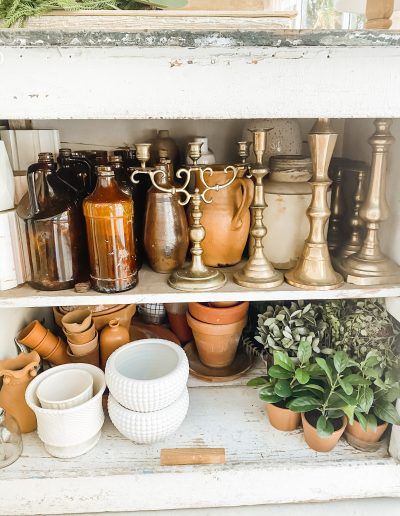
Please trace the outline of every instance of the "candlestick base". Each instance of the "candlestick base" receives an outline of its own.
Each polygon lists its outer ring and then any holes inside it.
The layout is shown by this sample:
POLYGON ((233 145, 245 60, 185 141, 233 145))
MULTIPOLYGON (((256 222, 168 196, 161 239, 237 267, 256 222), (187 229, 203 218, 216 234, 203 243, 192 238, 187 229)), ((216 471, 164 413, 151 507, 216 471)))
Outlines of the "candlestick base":
POLYGON ((335 267, 344 277, 347 282, 353 284, 363 286, 375 286, 400 283, 400 267, 393 261, 381 253, 380 258, 373 259, 369 258, 368 260, 361 257, 357 253, 343 259, 339 260, 335 263, 335 267))
POLYGON ((261 264, 256 264, 254 262, 249 261, 243 269, 234 274, 233 279, 239 285, 243 287, 261 289, 268 289, 280 286, 283 282, 283 275, 281 272, 274 270, 268 262, 261 264))
POLYGON ((168 283, 172 288, 183 291, 207 291, 216 290, 222 287, 226 282, 226 276, 220 270, 205 267, 200 271, 193 271, 193 267, 190 266, 176 271, 168 278, 168 283))
POLYGON ((296 266, 285 274, 286 281, 293 286, 308 290, 332 290, 340 287, 343 283, 343 277, 333 269, 330 258, 327 243, 306 243, 303 252, 302 256, 296 266))

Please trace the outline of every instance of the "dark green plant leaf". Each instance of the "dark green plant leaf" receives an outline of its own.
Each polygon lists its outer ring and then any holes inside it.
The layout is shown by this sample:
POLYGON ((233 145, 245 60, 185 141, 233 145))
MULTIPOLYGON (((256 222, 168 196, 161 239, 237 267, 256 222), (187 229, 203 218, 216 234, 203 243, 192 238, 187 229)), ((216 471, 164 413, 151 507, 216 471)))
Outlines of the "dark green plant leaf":
POLYGON ((348 366, 348 361, 349 363, 348 357, 346 353, 342 351, 337 351, 333 357, 333 360, 335 368, 338 373, 342 373, 348 366))
POLYGON ((394 387, 390 389, 389 390, 385 395, 385 399, 389 402, 392 403, 398 399, 399 397, 400 399, 400 388, 398 387, 394 387))
POLYGON ((354 373, 347 375, 344 379, 347 383, 354 386, 369 385, 370 381, 364 378, 361 375, 354 373))
POLYGON ((340 379, 339 377, 338 381, 343 390, 347 395, 351 395, 353 392, 353 388, 352 384, 348 383, 346 380, 346 378, 340 379))
POLYGON ((330 384, 332 385, 333 381, 332 371, 329 365, 325 359, 318 357, 317 356, 316 361, 318 365, 325 373, 328 379, 330 384))
POLYGON ((374 395, 373 390, 369 387, 364 386, 360 389, 360 393, 358 397, 358 403, 357 403, 360 409, 363 413, 368 414, 370 410, 374 400, 374 395))
POLYGON ((383 421, 396 425, 400 425, 400 417, 396 409, 393 404, 389 403, 384 403, 375 405, 373 411, 376 417, 377 417, 383 421))
POLYGON ((291 400, 286 407, 295 412, 308 412, 316 409, 322 404, 319 400, 310 396, 302 396, 291 400))
POLYGON ((319 436, 323 438, 327 438, 331 436, 334 431, 334 428, 332 423, 323 415, 321 415, 318 419, 316 428, 319 436))
POLYGON ((273 354, 274 361, 274 365, 276 365, 282 367, 282 368, 292 372, 294 371, 295 367, 293 362, 285 351, 274 351, 273 354))
POLYGON ((278 379, 288 379, 292 377, 292 373, 285 369, 284 370, 281 366, 273 365, 275 366, 271 366, 268 370, 268 373, 270 377, 278 379))
POLYGON ((262 377, 258 377, 252 379, 247 382, 247 386, 253 387, 257 387, 268 384, 268 382, 266 378, 262 377))
POLYGON ((367 431, 368 426, 368 422, 366 416, 359 411, 355 410, 355 415, 363 430, 366 431, 367 431))
POLYGON ((378 426, 377 421, 377 420, 374 414, 373 415, 372 413, 367 415, 367 428, 371 429, 371 431, 376 432, 377 426, 378 426))
POLYGON ((259 396, 262 401, 273 404, 282 401, 282 398, 275 394, 261 394, 260 392, 259 396))
POLYGON ((292 390, 290 386, 290 383, 286 380, 278 380, 275 385, 274 390, 275 394, 281 397, 282 398, 287 398, 292 395, 292 390))
POLYGON ((304 385, 308 383, 310 379, 310 375, 302 369, 298 368, 295 372, 295 377, 300 384, 304 385))

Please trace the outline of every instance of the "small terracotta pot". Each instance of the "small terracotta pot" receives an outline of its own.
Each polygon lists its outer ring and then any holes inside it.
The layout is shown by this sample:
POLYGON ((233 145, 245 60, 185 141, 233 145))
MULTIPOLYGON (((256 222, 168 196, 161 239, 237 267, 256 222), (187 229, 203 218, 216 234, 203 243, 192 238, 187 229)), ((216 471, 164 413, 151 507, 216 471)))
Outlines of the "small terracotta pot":
POLYGON ((242 302, 234 306, 221 308, 211 307, 201 303, 189 303, 189 311, 192 316, 199 321, 210 324, 219 325, 225 325, 235 323, 243 319, 247 314, 249 307, 249 302, 242 302))
POLYGON ((44 357, 44 359, 55 365, 62 365, 70 362, 66 351, 67 347, 64 341, 60 338, 58 338, 57 344, 51 352, 51 353, 44 357))
POLYGON ((94 338, 90 341, 84 344, 74 344, 69 341, 68 340, 68 344, 70 348, 72 353, 76 356, 83 356, 93 351, 98 345, 98 333, 96 332, 94 338))
POLYGON ((241 302, 231 302, 227 301, 225 302, 210 302, 208 303, 211 307, 220 308, 230 307, 238 305, 241 302))
POLYGON ((100 346, 101 366, 104 370, 109 357, 114 351, 123 345, 131 341, 130 334, 127 328, 121 325, 117 319, 112 319, 108 324, 102 331, 100 335, 100 346))
POLYGON ((80 333, 85 331, 89 329, 92 323, 92 314, 90 310, 86 309, 84 310, 74 310, 68 313, 62 317, 62 325, 65 330, 70 333, 80 333))
POLYGON ((375 432, 368 428, 367 431, 364 431, 359 422, 355 420, 352 425, 348 422, 346 429, 346 434, 349 434, 357 439, 366 443, 377 443, 381 438, 383 434, 386 430, 388 426, 388 423, 384 423, 378 426, 375 432))
POLYGON ((99 344, 97 344, 97 345, 91 352, 81 356, 77 356, 73 354, 69 347, 67 347, 67 354, 69 359, 71 363, 84 363, 93 365, 97 367, 100 367, 99 344))
POLYGON ((18 342, 27 346, 32 349, 38 346, 43 340, 46 336, 48 330, 37 320, 34 320, 21 330, 17 338, 18 342))
POLYGON ((315 427, 310 424, 307 420, 304 413, 302 413, 301 416, 304 433, 304 438, 308 446, 312 449, 318 452, 329 452, 336 446, 346 427, 347 422, 347 418, 344 416, 342 419, 342 424, 341 428, 334 432, 330 437, 324 438, 320 437, 315 427))
POLYGON ((221 325, 209 324, 196 320, 188 312, 187 317, 188 323, 193 332, 194 338, 200 359, 206 366, 218 368, 229 366, 233 363, 243 328, 245 327, 247 320, 247 316, 240 320, 234 323, 221 325))
MULTIPOLYGON (((97 331, 101 330, 107 325, 110 320, 115 319, 119 319, 121 325, 129 329, 131 322, 131 320, 136 311, 136 304, 131 304, 129 305, 116 305, 114 308, 97 312, 92 312, 92 319, 97 331)), ((60 327, 62 327, 62 319, 64 315, 59 307, 54 307, 53 310, 54 317, 56 324, 60 327)))
POLYGON ((292 411, 286 408, 282 408, 274 404, 267 403, 266 406, 266 411, 271 425, 278 430, 288 432, 296 430, 300 425, 301 418, 301 414, 292 411))
POLYGON ((96 332, 96 329, 92 321, 91 326, 87 330, 80 333, 76 333, 64 331, 68 341, 69 342, 73 344, 85 344, 93 340, 95 336, 96 332))

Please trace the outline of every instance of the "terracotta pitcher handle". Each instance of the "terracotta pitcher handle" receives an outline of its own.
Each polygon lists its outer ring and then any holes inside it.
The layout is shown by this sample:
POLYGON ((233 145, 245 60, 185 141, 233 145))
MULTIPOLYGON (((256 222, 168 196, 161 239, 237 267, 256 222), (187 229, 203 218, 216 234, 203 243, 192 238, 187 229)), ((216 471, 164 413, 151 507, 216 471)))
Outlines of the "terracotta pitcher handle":
POLYGON ((235 230, 240 229, 243 224, 243 218, 245 213, 249 208, 252 202, 254 194, 254 185, 252 179, 241 178, 235 179, 240 185, 242 189, 242 201, 239 207, 237 212, 233 218, 232 223, 232 228, 235 230))

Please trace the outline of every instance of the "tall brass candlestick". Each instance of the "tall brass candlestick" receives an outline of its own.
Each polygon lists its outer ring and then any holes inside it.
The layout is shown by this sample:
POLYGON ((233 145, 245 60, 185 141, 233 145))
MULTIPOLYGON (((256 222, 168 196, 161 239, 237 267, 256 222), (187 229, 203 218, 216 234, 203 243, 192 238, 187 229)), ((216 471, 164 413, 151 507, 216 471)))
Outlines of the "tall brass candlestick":
POLYGON ((190 251, 192 256, 190 264, 184 268, 174 271, 168 280, 169 285, 176 289, 186 291, 206 291, 218 289, 226 283, 226 276, 219 270, 207 267, 204 263, 202 258, 203 250, 201 244, 206 234, 205 229, 201 224, 202 213, 201 208, 201 202, 212 203, 207 197, 208 191, 219 191, 231 185, 239 172, 235 166, 226 166, 225 173, 231 172, 232 176, 227 182, 213 186, 207 184, 206 176, 213 173, 212 167, 202 168, 196 164, 201 156, 201 149, 202 143, 192 142, 189 146, 189 155, 194 165, 187 169, 183 168, 177 171, 176 175, 180 180, 185 178, 183 186, 166 189, 160 186, 155 179, 158 174, 165 174, 165 170, 154 168, 146 168, 146 163, 150 156, 150 151, 145 144, 136 144, 137 156, 143 168, 134 170, 130 179, 135 183, 139 182, 134 178, 139 174, 148 173, 154 187, 161 191, 182 194, 183 198, 179 202, 182 206, 191 202, 191 211, 190 215, 192 222, 189 228, 189 235, 192 246, 190 251), (189 193, 188 188, 192 173, 198 174, 201 182, 205 188, 201 194, 197 187, 193 194, 189 193))
POLYGON ((333 253, 337 252, 340 247, 343 238, 341 224, 344 212, 343 193, 343 171, 342 164, 343 160, 339 159, 332 163, 331 172, 332 185, 331 204, 331 213, 329 221, 328 232, 327 238, 329 251, 333 253))
POLYGON ((376 119, 374 123, 376 128, 375 132, 369 140, 372 150, 371 176, 367 196, 360 210, 360 218, 365 221, 367 232, 361 250, 340 262, 339 270, 345 275, 347 282, 359 285, 377 285, 397 283, 400 281, 400 267, 381 252, 379 241, 379 231, 381 223, 389 217, 389 210, 386 198, 386 178, 388 150, 394 139, 390 132, 391 121, 386 119, 376 119))
MULTIPOLYGON (((263 158, 266 148, 267 134, 267 130, 253 130, 253 151, 256 157, 256 165, 249 165, 249 175, 255 180, 255 190, 253 202, 250 208, 252 215, 252 227, 250 233, 254 240, 254 245, 250 256, 246 264, 243 269, 234 274, 234 279, 236 283, 244 287, 266 289, 278 286, 283 283, 283 276, 280 272, 276 271, 266 257, 264 252, 263 239, 267 233, 263 220, 263 214, 266 207, 264 192, 263 179, 270 172, 263 164, 263 158)), ((239 146, 239 151, 240 155, 245 162, 246 159, 246 151, 244 143, 240 141, 239 146)), ((247 152, 249 147, 247 144, 247 152)))
POLYGON ((307 215, 310 221, 310 232, 304 246, 302 254, 296 266, 285 274, 287 282, 294 286, 305 289, 326 290, 338 288, 342 285, 343 279, 341 275, 335 272, 332 266, 325 234, 325 227, 330 214, 327 198, 328 189, 331 183, 328 177, 328 170, 338 135, 333 132, 328 119, 320 117, 313 127, 309 135, 309 141, 313 165, 312 192, 312 198, 310 206, 307 211, 307 215))

